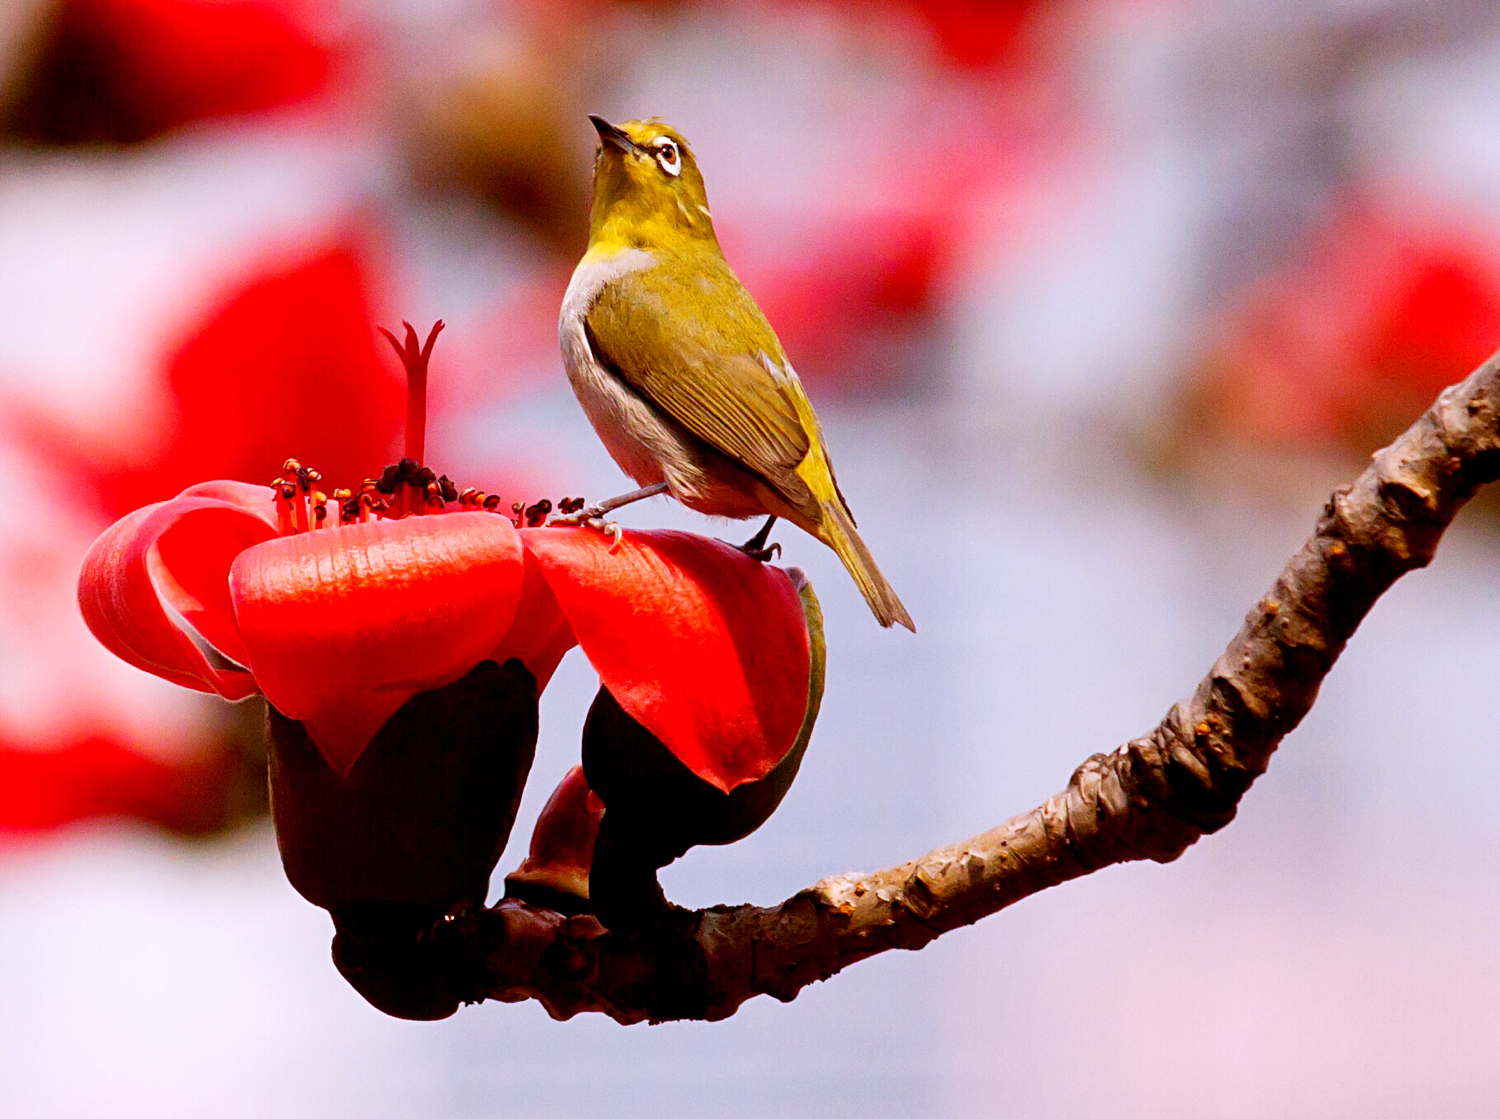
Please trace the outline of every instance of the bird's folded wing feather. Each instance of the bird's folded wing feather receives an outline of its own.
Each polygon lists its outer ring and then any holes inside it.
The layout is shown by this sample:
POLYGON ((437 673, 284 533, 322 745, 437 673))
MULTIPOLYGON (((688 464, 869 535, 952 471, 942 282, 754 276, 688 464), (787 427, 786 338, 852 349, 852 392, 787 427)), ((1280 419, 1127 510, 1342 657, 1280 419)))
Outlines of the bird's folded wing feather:
POLYGON ((585 316, 585 333, 597 359, 644 398, 700 440, 782 489, 802 489, 794 472, 812 446, 785 381, 766 366, 768 360, 779 370, 784 361, 778 341, 756 306, 726 267, 688 271, 658 267, 620 282, 605 285, 585 316))

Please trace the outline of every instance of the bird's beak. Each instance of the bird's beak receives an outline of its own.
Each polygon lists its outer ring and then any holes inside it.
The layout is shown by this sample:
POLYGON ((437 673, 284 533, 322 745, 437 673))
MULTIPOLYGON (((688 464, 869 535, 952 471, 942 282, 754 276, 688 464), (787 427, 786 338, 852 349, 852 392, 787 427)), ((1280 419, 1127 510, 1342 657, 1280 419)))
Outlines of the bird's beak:
POLYGON ((636 151, 637 147, 633 140, 622 130, 598 115, 590 114, 588 118, 594 125, 603 143, 612 145, 627 153, 632 153, 636 151))

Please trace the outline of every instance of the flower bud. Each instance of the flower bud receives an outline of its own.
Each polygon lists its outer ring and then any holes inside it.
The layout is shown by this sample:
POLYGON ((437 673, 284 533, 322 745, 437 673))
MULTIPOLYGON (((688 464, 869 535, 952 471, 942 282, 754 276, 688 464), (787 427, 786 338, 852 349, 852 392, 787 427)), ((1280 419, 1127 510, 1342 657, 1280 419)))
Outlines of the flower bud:
POLYGON ((589 872, 604 805, 589 790, 582 766, 575 766, 566 774, 545 805, 534 829, 528 856, 516 870, 506 876, 506 895, 570 915, 589 911, 589 872))

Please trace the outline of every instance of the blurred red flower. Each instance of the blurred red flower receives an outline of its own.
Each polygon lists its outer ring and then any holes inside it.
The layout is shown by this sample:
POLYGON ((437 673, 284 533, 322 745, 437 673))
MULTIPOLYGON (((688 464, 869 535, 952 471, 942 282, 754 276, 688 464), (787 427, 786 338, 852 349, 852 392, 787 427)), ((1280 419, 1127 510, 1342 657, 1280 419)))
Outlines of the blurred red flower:
POLYGON ((296 445, 342 476, 391 455, 402 416, 401 376, 380 358, 370 329, 374 286, 368 253, 352 238, 343 238, 290 255, 267 258, 215 298, 202 318, 164 345, 151 382, 142 386, 133 417, 103 415, 84 423, 62 401, 15 396, 7 405, 11 435, 52 464, 110 519, 149 501, 162 500, 204 477, 267 478, 279 468, 285 445, 296 445))
POLYGON ((275 108, 309 98, 327 87, 336 65, 335 49, 325 33, 334 13, 329 6, 292 0, 60 0, 46 19, 29 71, 23 75, 9 107, 9 131, 25 139, 41 143, 140 142, 194 121, 275 108))
POLYGON ((1190 403, 1197 424, 1243 443, 1310 448, 1345 447, 1364 451, 1390 438, 1426 407, 1436 393, 1488 356, 1500 331, 1500 246, 1476 224, 1444 219, 1419 206, 1381 208, 1357 203, 1335 217, 1314 237, 1304 258, 1253 287, 1224 319, 1190 403))
POLYGON ((0 629, 8 647, 21 651, 0 686, 0 832, 50 827, 96 816, 132 817, 191 832, 215 830, 244 812, 264 810, 264 773, 256 773, 260 729, 135 672, 101 650, 78 617, 75 571, 102 524, 146 500, 165 498, 206 473, 265 479, 279 466, 282 440, 290 438, 343 468, 388 457, 401 414, 400 376, 378 357, 369 331, 371 272, 355 242, 348 241, 267 262, 217 299, 204 316, 163 347, 153 378, 132 391, 132 413, 93 408, 94 419, 80 421, 48 393, 50 379, 40 371, 12 390, 6 407, 8 438, 0 448, 13 480, 33 496, 0 518, 0 629))

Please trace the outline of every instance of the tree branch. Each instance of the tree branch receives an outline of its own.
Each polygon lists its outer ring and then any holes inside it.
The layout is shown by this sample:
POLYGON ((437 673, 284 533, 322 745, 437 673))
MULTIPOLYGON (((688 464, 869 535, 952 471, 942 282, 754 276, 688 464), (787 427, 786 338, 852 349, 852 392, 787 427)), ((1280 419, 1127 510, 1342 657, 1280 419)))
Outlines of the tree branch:
POLYGON ((676 910, 662 922, 629 936, 609 933, 591 916, 569 917, 513 899, 441 929, 442 953, 460 986, 476 1001, 538 999, 557 1019, 595 1010, 622 1022, 725 1018, 757 993, 788 1001, 810 983, 830 977, 852 963, 891 948, 914 949, 1039 891, 1115 863, 1141 859, 1171 862, 1200 837, 1228 825, 1244 792, 1266 768, 1277 744, 1308 712, 1324 677, 1373 603, 1400 575, 1428 564, 1446 526, 1478 487, 1500 476, 1500 357, 1498 353, 1466 380, 1444 391, 1433 406, 1395 442, 1378 453, 1354 483, 1334 493, 1309 540, 1285 567, 1191 697, 1176 704, 1152 733, 1082 763, 1063 792, 1000 827, 884 871, 828 878, 775 907, 718 907, 696 912, 676 910))

